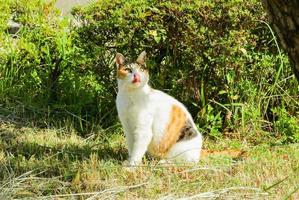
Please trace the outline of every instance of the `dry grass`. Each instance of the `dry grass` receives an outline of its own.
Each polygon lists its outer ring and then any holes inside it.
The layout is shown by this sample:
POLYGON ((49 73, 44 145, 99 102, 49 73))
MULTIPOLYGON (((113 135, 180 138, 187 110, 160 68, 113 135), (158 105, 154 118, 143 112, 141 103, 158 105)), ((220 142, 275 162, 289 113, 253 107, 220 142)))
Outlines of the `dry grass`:
POLYGON ((74 129, 42 129, 26 127, 18 127, 12 124, 2 123, 0 127, 0 181, 0 199, 58 199, 187 199, 299 199, 298 189, 299 177, 299 144, 279 146, 271 146, 265 143, 254 146, 247 143, 230 140, 206 141, 205 148, 209 148, 211 153, 204 156, 199 165, 187 166, 180 165, 172 166, 166 166, 158 165, 156 160, 144 159, 144 165, 139 167, 134 173, 127 171, 121 164, 127 156, 122 135, 112 131, 92 134, 87 138, 78 137, 74 129), (221 152, 243 152, 242 154, 216 153, 210 149, 216 149, 221 152))

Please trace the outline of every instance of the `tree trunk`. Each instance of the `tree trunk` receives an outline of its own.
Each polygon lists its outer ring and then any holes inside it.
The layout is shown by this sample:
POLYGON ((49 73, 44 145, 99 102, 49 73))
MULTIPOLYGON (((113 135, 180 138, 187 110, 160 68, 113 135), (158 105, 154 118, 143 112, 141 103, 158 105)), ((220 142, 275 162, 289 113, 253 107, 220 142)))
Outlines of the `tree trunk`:
POLYGON ((287 53, 292 67, 295 75, 299 83, 299 0, 262 0, 263 5, 268 14, 270 23, 278 37, 283 48, 287 53))

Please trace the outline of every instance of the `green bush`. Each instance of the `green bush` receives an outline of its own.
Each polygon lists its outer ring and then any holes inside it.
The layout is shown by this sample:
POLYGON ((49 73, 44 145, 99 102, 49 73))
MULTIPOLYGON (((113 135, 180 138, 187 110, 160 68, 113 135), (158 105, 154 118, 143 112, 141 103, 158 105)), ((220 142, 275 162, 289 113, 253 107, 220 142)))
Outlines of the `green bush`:
POLYGON ((299 142, 299 128, 298 123, 299 125, 299 119, 296 117, 290 115, 285 109, 286 108, 277 108, 273 109, 273 111, 274 114, 277 119, 274 122, 274 132, 276 133, 276 137, 278 137, 278 141, 281 143, 295 142, 299 142))
POLYGON ((284 105, 291 117, 298 115, 298 84, 293 77, 286 56, 279 53, 270 30, 264 23, 265 14, 259 1, 232 0, 228 1, 188 1, 102 0, 85 7, 77 7, 72 13, 78 26, 74 26, 70 18, 62 18, 54 7, 53 2, 37 0, 21 1, 11 0, 4 4, 0 4, 0 10, 3 17, 0 21, 0 36, 1 40, 0 59, 1 70, 0 95, 4 111, 19 113, 15 110, 20 104, 22 117, 32 117, 36 120, 57 122, 71 119, 73 125, 88 133, 95 123, 105 127, 115 124, 117 117, 114 101, 117 89, 116 84, 114 58, 115 52, 120 52, 133 60, 141 51, 146 50, 149 58, 148 63, 153 87, 163 90, 180 100, 186 105, 203 131, 215 138, 221 137, 223 131, 228 132, 241 131, 245 134, 256 130, 270 132, 274 130, 276 120, 274 111, 284 105), (10 18, 23 25, 17 35, 8 35, 6 21, 10 18))
MULTIPOLYGON (((247 122, 253 123, 252 126, 268 131, 272 128, 264 128, 265 124, 259 121, 273 121, 271 108, 280 106, 283 101, 288 101, 288 109, 295 109, 294 113, 298 112, 298 106, 294 106, 298 100, 295 96, 298 89, 297 83, 294 78, 289 78, 291 71, 285 55, 279 55, 278 50, 273 41, 271 32, 264 22, 265 14, 259 1, 202 1, 153 1, 132 0, 128 1, 120 0, 102 0, 88 7, 75 9, 73 13, 76 18, 84 22, 82 27, 77 30, 83 48, 94 54, 95 62, 107 59, 107 52, 111 52, 111 57, 116 51, 124 53, 130 58, 134 58, 143 50, 148 51, 151 76, 151 83, 154 87, 166 91, 185 103, 201 127, 209 127, 208 122, 214 116, 219 116, 220 112, 223 126, 216 125, 206 130, 215 133, 224 129, 228 131, 234 131, 240 127, 244 128, 247 122), (289 101, 289 98, 284 99, 285 95, 294 96, 294 101, 289 101), (251 113, 252 107, 258 108, 258 112, 251 113), (225 117, 231 115, 230 119, 225 117), (289 81, 284 81, 285 77, 289 81)), ((99 65, 102 71, 113 71, 112 65, 99 65)), ((112 82, 109 87, 113 87, 115 82, 112 82)), ((110 84, 106 81, 106 87, 110 84)))
POLYGON ((13 112, 23 112, 21 117, 28 117, 32 116, 37 119, 47 117, 58 121, 69 117, 74 119, 75 124, 81 123, 87 119, 91 120, 101 113, 101 109, 98 109, 99 97, 102 93, 103 86, 96 82, 96 75, 84 69, 88 66, 90 62, 86 56, 85 52, 80 47, 75 45, 76 32, 71 29, 69 19, 59 17, 59 13, 54 7, 53 3, 47 3, 37 0, 28 1, 12 1, 5 6, 9 7, 11 18, 23 26, 16 35, 9 35, 5 29, 2 33, 4 40, 1 41, 3 49, 0 51, 1 65, 0 73, 4 75, 0 83, 1 89, 0 93, 1 99, 7 103, 5 106, 14 110, 13 112), (23 109, 16 111, 15 109, 16 105, 20 105, 23 109))
POLYGON ((10 16, 10 11, 9 7, 7 3, 5 3, 5 0, 0 0, 0 5, 1 3, 0 10, 0 29, 1 37, 4 30, 5 31, 7 28, 7 22, 10 16))

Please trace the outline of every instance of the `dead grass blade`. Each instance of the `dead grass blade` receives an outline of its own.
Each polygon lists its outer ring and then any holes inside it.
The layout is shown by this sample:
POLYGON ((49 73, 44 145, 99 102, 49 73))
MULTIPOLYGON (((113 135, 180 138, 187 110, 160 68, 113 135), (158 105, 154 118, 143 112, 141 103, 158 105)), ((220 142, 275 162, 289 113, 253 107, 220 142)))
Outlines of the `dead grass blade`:
POLYGON ((139 184, 135 185, 118 187, 112 188, 97 192, 91 192, 81 193, 69 194, 53 195, 41 197, 37 198, 40 199, 50 199, 65 198, 89 196, 92 196, 85 199, 87 200, 92 200, 103 199, 107 197, 107 195, 111 196, 112 194, 113 196, 119 193, 124 192, 128 190, 138 188, 148 184, 148 182, 146 182, 139 184))
MULTIPOLYGON (((188 197, 176 198, 170 195, 162 197, 158 200, 172 199, 173 200, 190 200, 209 199, 213 199, 224 198, 228 197, 228 193, 233 192, 240 191, 245 192, 249 192, 254 193, 251 195, 255 197, 260 196, 266 196, 269 194, 265 192, 262 189, 250 187, 231 187, 229 188, 225 188, 217 190, 206 192, 205 192, 191 196, 188 197)), ((244 193, 239 192, 238 193, 233 195, 229 195, 229 199, 237 199, 244 193)))

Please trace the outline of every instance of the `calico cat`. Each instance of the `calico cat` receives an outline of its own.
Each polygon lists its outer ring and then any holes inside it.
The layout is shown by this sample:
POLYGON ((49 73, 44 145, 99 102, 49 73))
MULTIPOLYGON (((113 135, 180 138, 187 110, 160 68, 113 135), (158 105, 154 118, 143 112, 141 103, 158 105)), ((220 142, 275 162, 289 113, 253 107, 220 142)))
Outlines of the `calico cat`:
POLYGON ((161 91, 153 89, 148 85, 149 75, 145 61, 147 52, 143 51, 138 57, 135 63, 126 63, 125 57, 119 53, 116 54, 116 59, 118 88, 118 92, 116 100, 118 115, 125 133, 129 156, 128 162, 130 166, 134 166, 140 164, 142 158, 146 152, 153 156, 164 159, 167 161, 184 162, 198 162, 200 157, 200 153, 202 145, 202 137, 196 127, 190 114, 184 106, 184 105, 174 98, 161 91))

